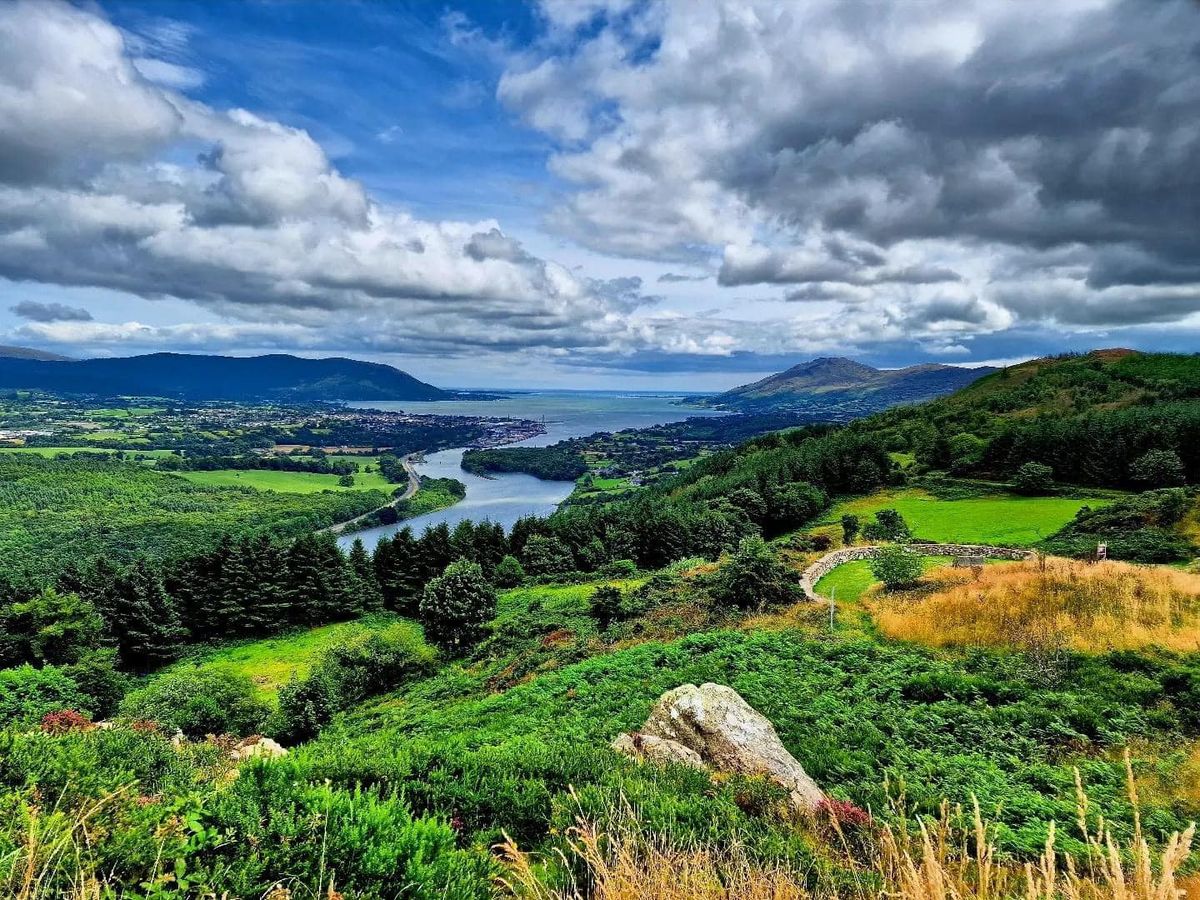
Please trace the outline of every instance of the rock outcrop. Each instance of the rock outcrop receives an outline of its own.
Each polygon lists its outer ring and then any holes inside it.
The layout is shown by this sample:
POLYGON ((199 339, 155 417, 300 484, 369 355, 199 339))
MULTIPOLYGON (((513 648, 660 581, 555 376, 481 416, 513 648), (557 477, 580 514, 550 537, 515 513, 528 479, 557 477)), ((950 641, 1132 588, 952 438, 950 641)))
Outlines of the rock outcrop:
POLYGON ((764 776, 788 790, 793 804, 801 810, 812 811, 824 800, 823 792, 782 744, 772 724, 729 687, 707 683, 698 687, 688 684, 667 692, 659 699, 641 730, 631 734, 622 734, 612 743, 615 750, 637 757, 662 762, 680 763, 721 772, 764 776))
POLYGON ((257 758, 273 759, 282 757, 287 755, 288 751, 277 742, 270 738, 259 736, 255 736, 246 739, 239 743, 230 753, 230 758, 237 763, 257 758))

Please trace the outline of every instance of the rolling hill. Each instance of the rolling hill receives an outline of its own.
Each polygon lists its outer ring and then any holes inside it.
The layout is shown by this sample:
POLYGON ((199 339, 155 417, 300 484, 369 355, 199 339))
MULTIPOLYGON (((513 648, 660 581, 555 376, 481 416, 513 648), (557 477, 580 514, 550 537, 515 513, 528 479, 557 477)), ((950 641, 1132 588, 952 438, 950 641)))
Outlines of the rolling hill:
POLYGON ((158 353, 131 357, 69 361, 0 356, 0 387, 84 394, 153 396, 194 400, 444 400, 455 396, 388 365, 341 358, 308 359, 280 354, 240 358, 215 355, 158 353))
POLYGON ((9 358, 30 359, 46 361, 70 361, 71 357, 27 347, 7 345, 0 345, 0 358, 9 358))
POLYGON ((987 367, 967 368, 935 364, 918 365, 896 370, 883 370, 843 357, 823 357, 806 362, 754 383, 741 386, 706 400, 703 404, 747 412, 759 412, 791 409, 824 414, 835 420, 858 417, 899 405, 921 402, 949 394, 996 370, 987 367))

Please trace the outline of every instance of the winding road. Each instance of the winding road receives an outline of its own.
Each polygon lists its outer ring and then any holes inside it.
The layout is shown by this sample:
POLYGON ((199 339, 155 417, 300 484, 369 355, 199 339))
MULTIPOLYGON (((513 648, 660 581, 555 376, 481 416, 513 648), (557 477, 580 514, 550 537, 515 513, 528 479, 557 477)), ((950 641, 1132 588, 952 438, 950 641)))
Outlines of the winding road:
POLYGON ((414 496, 420 488, 420 477, 415 468, 416 461, 421 457, 420 453, 408 455, 402 458, 401 463, 408 476, 408 483, 403 493, 384 506, 368 512, 349 520, 321 529, 316 533, 328 533, 337 535, 365 523, 368 518, 373 516, 381 509, 392 507, 414 496))

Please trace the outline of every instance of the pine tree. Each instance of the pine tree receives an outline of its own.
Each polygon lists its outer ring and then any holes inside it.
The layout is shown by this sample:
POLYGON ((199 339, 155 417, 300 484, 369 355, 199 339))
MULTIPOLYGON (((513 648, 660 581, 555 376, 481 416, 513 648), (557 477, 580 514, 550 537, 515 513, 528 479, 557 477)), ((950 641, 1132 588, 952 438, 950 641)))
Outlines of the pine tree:
POLYGON ((424 576, 422 580, 426 582, 442 574, 446 567, 455 559, 451 543, 451 534, 447 523, 443 522, 426 530, 418 541, 419 558, 424 568, 424 576))
POLYGON ((125 575, 116 580, 107 617, 108 628, 117 641, 119 655, 124 666, 146 672, 177 657, 186 634, 174 602, 166 591, 161 578, 145 560, 138 559, 125 575))
POLYGON ((374 612, 382 608, 383 602, 372 561, 361 538, 355 538, 348 556, 348 563, 354 579, 354 590, 358 596, 358 604, 362 612, 374 612))
POLYGON ((383 594, 385 605, 405 615, 415 616, 418 601, 425 582, 425 567, 421 559, 419 545, 409 528, 403 528, 389 541, 383 540, 376 546, 373 561, 377 581, 383 594))
POLYGON ((247 560, 244 570, 252 580, 243 587, 246 593, 244 607, 249 631, 256 634, 268 634, 280 630, 291 620, 291 600, 287 591, 287 575, 286 554, 281 548, 264 535, 243 544, 242 551, 247 560))
POLYGON ((450 537, 449 545, 451 558, 456 559, 467 559, 471 561, 478 562, 475 556, 475 525, 469 520, 463 520, 456 525, 450 537))

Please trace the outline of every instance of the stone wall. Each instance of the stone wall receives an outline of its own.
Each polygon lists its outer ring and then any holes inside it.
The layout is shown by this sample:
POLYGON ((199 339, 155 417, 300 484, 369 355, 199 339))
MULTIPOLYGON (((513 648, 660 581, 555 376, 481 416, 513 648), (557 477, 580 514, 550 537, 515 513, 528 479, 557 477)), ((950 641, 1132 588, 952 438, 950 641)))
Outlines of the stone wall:
MULTIPOLYGON (((867 545, 846 548, 830 552, 805 569, 800 578, 800 586, 806 598, 815 601, 824 599, 815 593, 815 585, 822 577, 842 564, 853 561, 874 558, 883 547, 879 545, 867 545)), ((1010 560, 1022 560, 1030 558, 1034 555, 1033 551, 1020 549, 982 545, 959 544, 911 543, 903 545, 906 549, 928 556, 971 556, 996 558, 1010 560)))

